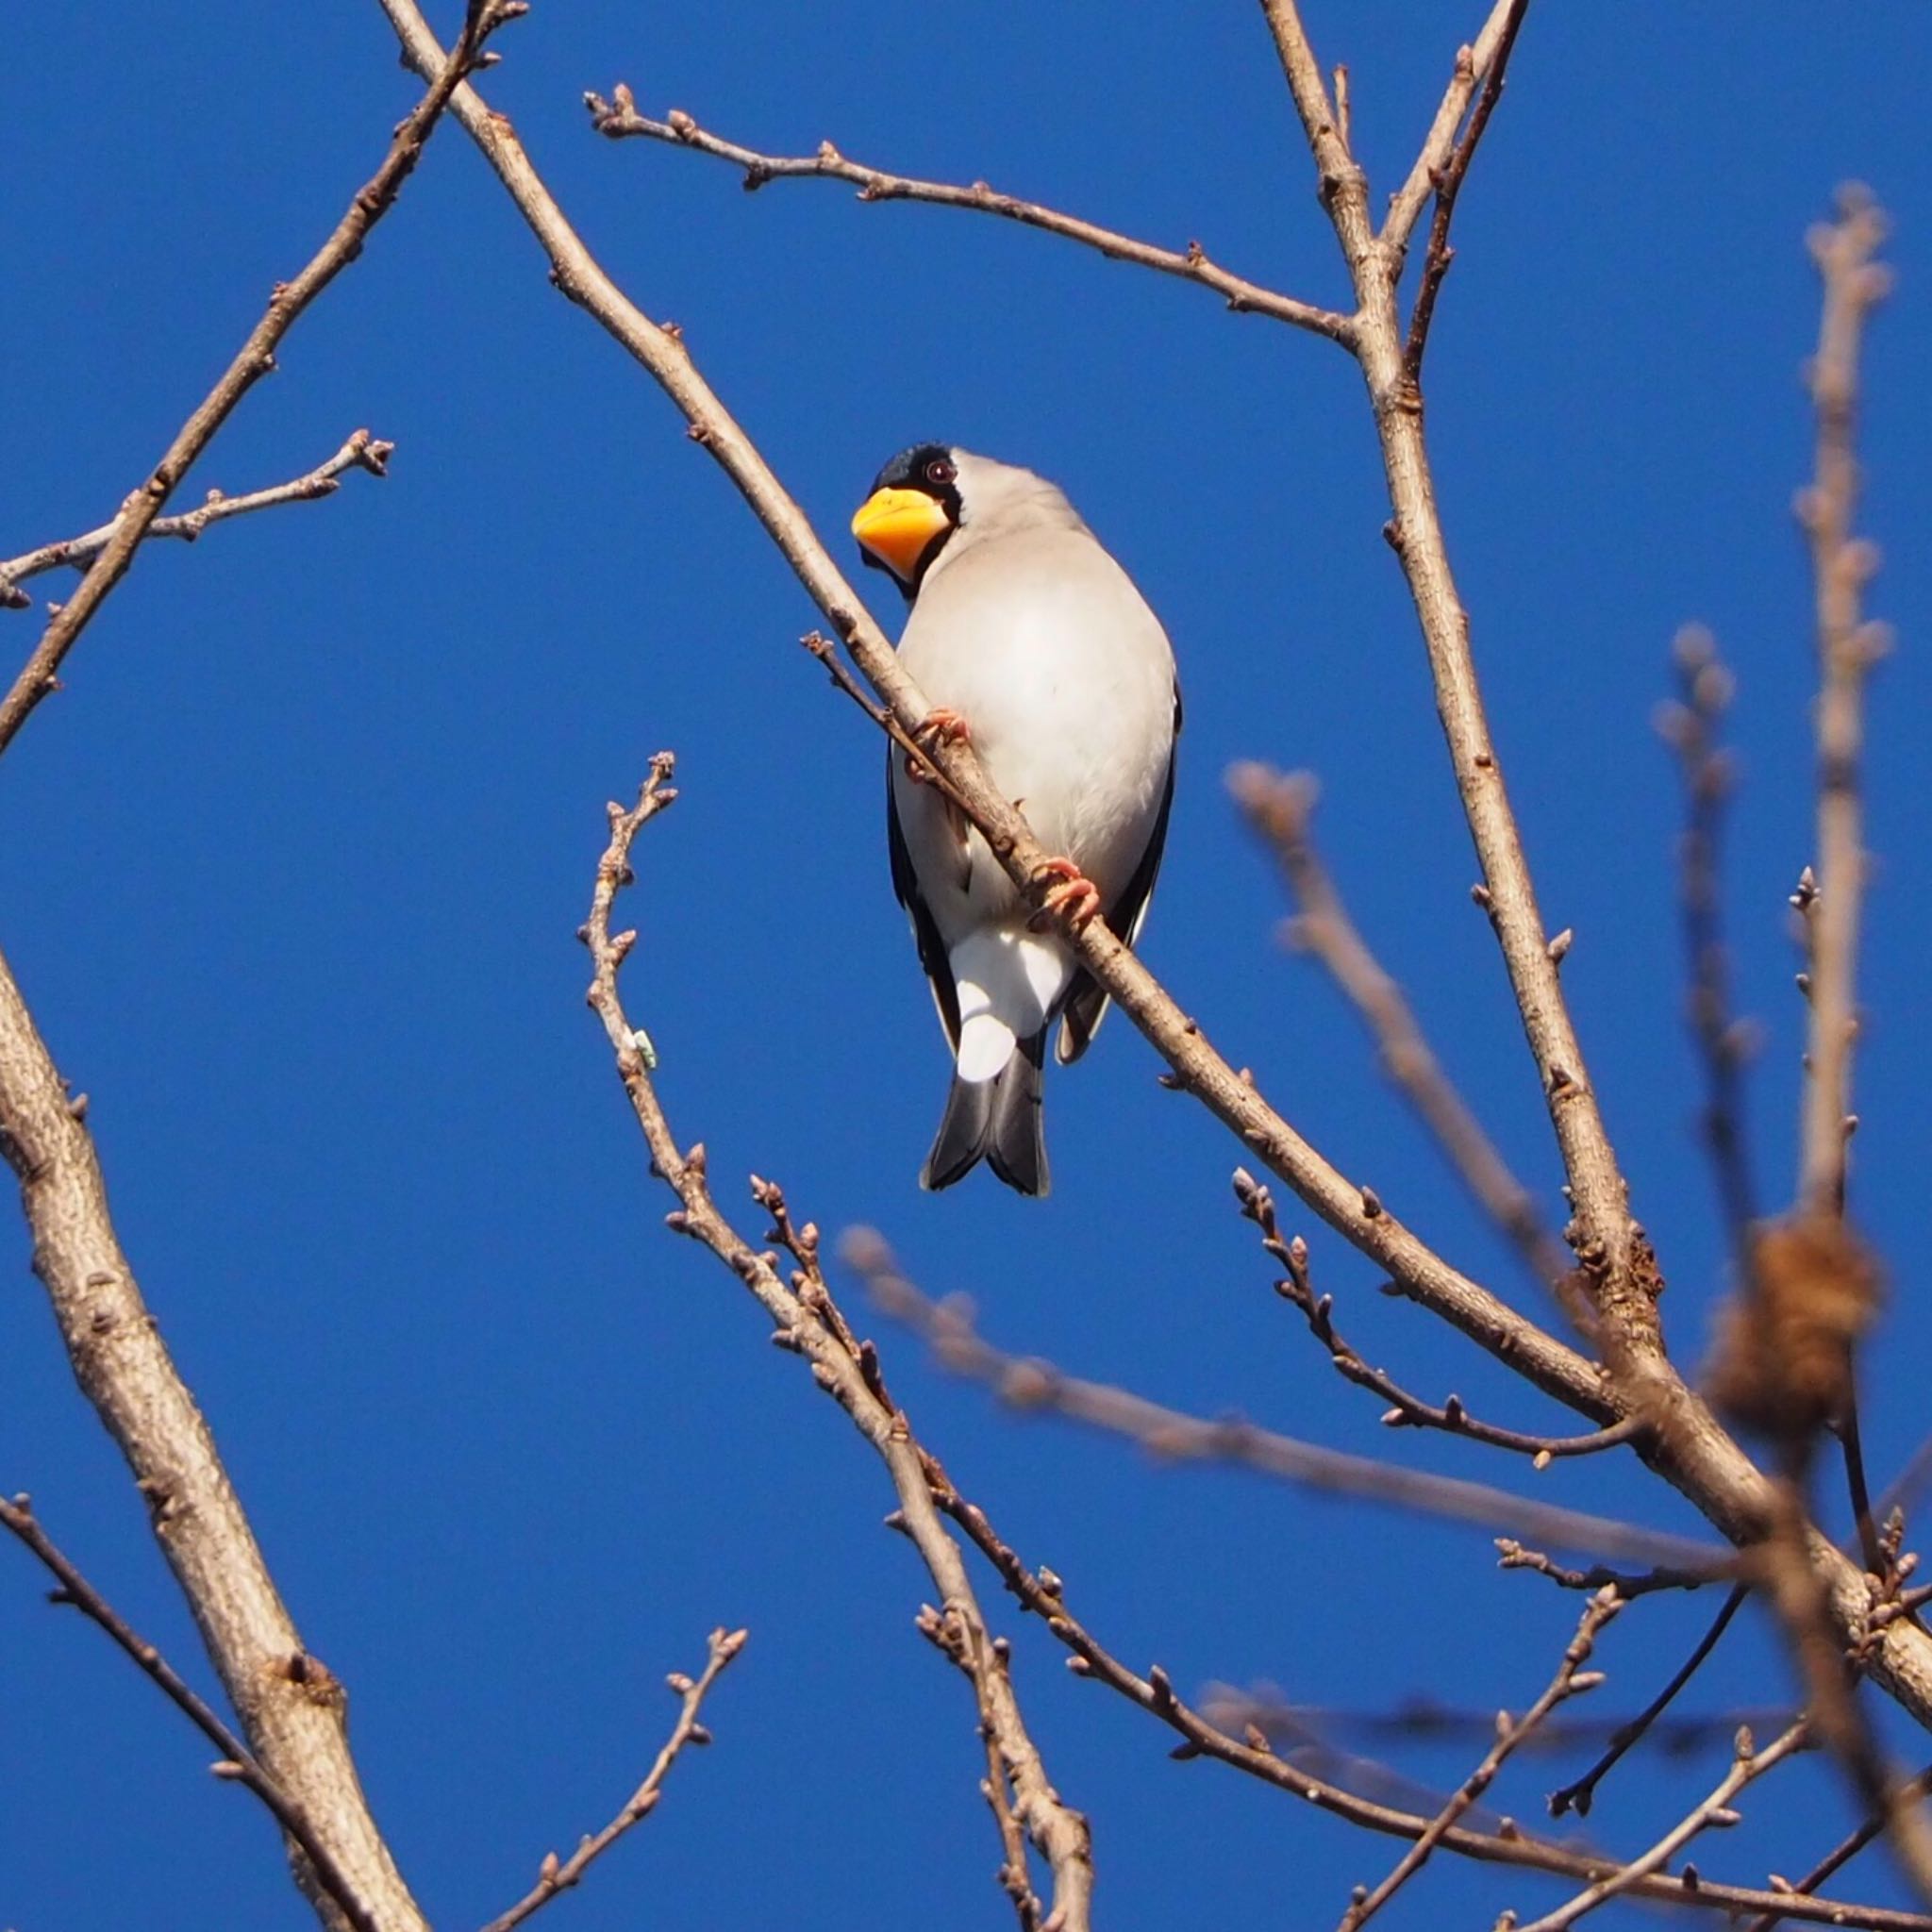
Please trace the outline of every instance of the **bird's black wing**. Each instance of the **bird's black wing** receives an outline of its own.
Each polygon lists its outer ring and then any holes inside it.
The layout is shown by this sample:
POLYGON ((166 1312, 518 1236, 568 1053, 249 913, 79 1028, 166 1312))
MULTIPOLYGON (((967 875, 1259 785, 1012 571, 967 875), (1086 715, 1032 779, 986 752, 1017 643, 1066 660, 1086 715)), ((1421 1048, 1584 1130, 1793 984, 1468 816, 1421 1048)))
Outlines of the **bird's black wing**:
POLYGON ((957 1052, 960 1027, 958 993, 946 950, 923 895, 899 821, 892 783, 891 753, 887 759, 887 812, 891 878, 895 895, 911 921, 921 964, 929 981, 937 1008, 950 1045, 957 1052))
MULTIPOLYGON (((1108 928, 1129 947, 1134 944, 1150 901, 1162 858, 1174 791, 1177 764, 1177 742, 1184 716, 1177 684, 1174 694, 1174 748, 1171 753, 1160 807, 1144 853, 1123 892, 1104 915, 1108 928)), ((1055 1055, 1058 1064, 1071 1064, 1086 1051, 1109 1003, 1107 993, 1083 968, 1074 975, 1061 1007, 1061 1025, 1055 1055)))

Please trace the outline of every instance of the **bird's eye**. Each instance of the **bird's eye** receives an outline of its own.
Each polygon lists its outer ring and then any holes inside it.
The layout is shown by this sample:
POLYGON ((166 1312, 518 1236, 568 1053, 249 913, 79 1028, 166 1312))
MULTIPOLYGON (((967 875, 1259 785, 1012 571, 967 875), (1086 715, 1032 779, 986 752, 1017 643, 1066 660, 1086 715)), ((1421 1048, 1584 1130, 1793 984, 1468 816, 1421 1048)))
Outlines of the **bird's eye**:
POLYGON ((927 481, 937 486, 943 486, 952 482, 957 475, 956 467, 949 461, 943 458, 936 458, 925 465, 924 475, 927 481))

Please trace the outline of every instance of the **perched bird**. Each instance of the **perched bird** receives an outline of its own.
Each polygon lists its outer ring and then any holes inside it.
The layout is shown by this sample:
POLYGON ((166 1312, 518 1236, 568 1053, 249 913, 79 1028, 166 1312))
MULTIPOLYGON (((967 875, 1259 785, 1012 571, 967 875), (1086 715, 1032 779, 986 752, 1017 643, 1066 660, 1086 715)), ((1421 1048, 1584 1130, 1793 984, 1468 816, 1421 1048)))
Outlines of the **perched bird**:
MULTIPOLYGON (((885 466, 851 525, 867 564, 891 572, 911 606, 898 656, 933 708, 920 728, 924 741, 970 741, 995 786, 1021 808, 1060 877, 1048 898, 1077 925, 1098 917, 1131 945, 1146 915, 1169 823, 1181 710, 1173 656, 1163 629, 1123 569, 1094 538, 1058 488, 1030 472, 939 443, 911 447, 885 466)), ((951 1186, 985 1158, 997 1176, 1024 1195, 1044 1195, 1050 1184, 1041 1115, 1045 1036, 1058 1018, 1057 1059, 1069 1064, 1087 1049, 1108 1001, 1057 933, 1043 929, 982 838, 908 758, 889 759, 888 814, 893 890, 908 913, 957 1066, 944 1114, 920 1180, 930 1191, 951 1186)))

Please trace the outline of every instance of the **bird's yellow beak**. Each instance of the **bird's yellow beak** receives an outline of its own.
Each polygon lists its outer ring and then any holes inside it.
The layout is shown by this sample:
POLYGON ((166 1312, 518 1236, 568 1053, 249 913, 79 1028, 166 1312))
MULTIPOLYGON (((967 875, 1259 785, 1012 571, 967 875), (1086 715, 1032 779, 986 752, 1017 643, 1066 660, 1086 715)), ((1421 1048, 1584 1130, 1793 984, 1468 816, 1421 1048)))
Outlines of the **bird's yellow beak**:
POLYGON ((909 584, 914 576, 919 559, 932 541, 947 528, 948 521, 942 506, 931 496, 916 490, 886 488, 876 491, 860 508, 852 519, 851 532, 862 546, 890 567, 901 580, 909 584))

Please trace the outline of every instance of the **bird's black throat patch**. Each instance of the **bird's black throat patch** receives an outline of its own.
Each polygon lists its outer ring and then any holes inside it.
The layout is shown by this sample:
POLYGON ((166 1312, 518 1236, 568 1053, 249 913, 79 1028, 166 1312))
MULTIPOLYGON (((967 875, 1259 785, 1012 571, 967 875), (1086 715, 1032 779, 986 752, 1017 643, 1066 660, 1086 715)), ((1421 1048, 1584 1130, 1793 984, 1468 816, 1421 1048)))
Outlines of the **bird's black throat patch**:
POLYGON ((909 580, 901 576, 890 564, 860 546, 862 562, 868 567, 888 572, 909 605, 914 600, 925 574, 958 526, 963 512, 952 446, 937 442, 926 442, 906 448, 888 462, 873 481, 873 493, 884 489, 914 490, 934 499, 944 512, 945 524, 922 551, 915 561, 909 580))

